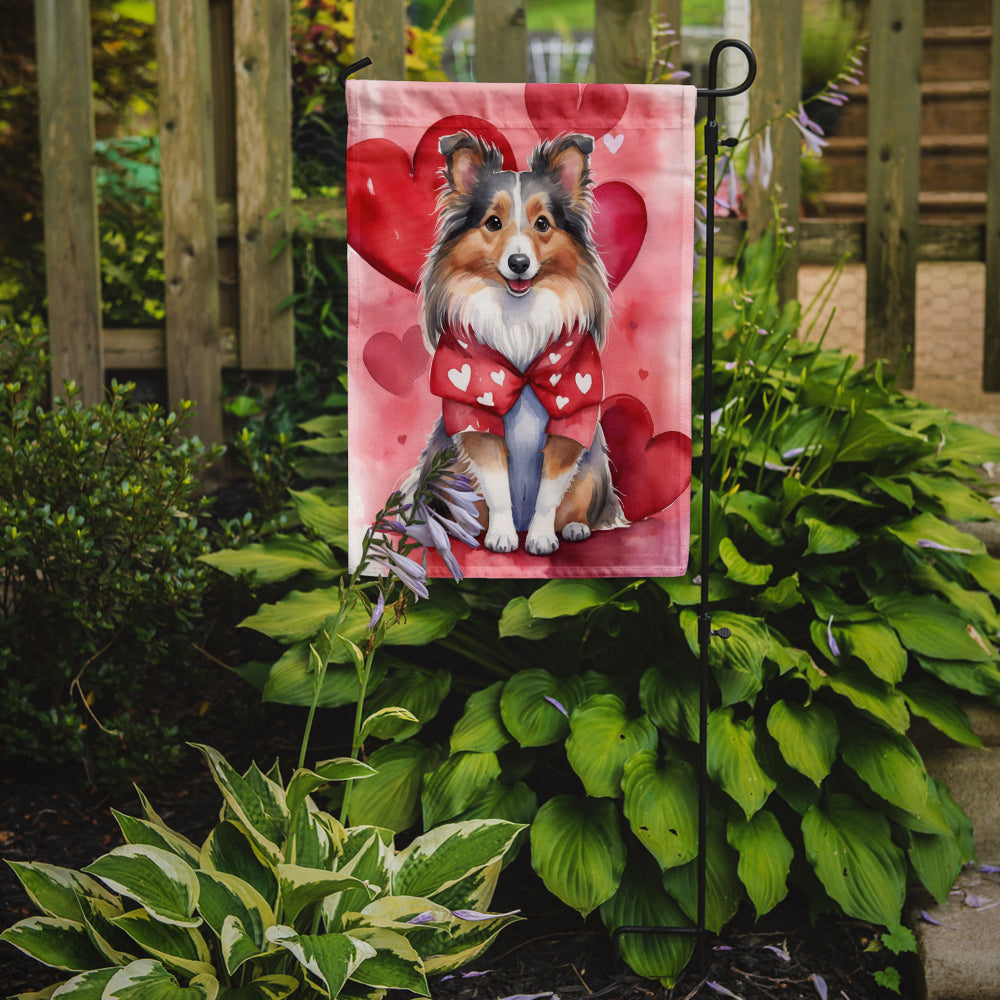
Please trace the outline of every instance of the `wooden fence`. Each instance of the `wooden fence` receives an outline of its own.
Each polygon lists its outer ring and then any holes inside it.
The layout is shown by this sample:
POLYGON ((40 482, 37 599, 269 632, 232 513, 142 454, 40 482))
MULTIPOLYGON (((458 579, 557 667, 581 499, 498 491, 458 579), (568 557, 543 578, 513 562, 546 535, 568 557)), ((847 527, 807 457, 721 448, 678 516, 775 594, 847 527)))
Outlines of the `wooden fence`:
MULTIPOLYGON (((166 284, 165 329, 109 330, 101 327, 87 0, 36 0, 53 384, 76 380, 86 401, 100 399, 107 369, 166 369, 169 401, 187 398, 198 402, 196 431, 205 441, 222 441, 221 369, 276 371, 293 366, 293 317, 282 305, 292 291, 291 254, 278 250, 290 236, 291 170, 289 39, 289 0, 157 0, 157 25, 166 284)), ((847 252, 867 269, 866 355, 897 363, 910 351, 903 384, 912 384, 917 261, 986 261, 984 389, 1000 390, 1000 150, 1000 0, 993 0, 987 208, 986 223, 919 222, 918 185, 922 0, 870 0, 869 116, 866 220, 853 222, 785 217, 798 239, 781 281, 784 296, 794 296, 799 263, 836 262, 847 252)), ((760 70, 750 94, 750 129, 800 100, 801 0, 752 0, 751 37, 760 70)), ((643 82, 649 49, 649 17, 657 0, 595 0, 595 71, 600 82, 643 82)), ((474 0, 477 80, 517 81, 525 79, 526 0, 474 0)), ((725 219, 716 245, 719 255, 732 254, 745 228, 758 235, 772 218, 771 198, 796 207, 799 202, 799 135, 791 124, 774 132, 775 169, 767 190, 750 189, 746 222, 725 219)), ((356 0, 356 52, 373 58, 368 76, 396 80, 404 76, 405 0, 356 0)), ((316 237, 344 238, 344 203, 314 200, 299 206, 316 237)), ((681 0, 659 0, 657 13, 675 25, 681 24, 681 0)))

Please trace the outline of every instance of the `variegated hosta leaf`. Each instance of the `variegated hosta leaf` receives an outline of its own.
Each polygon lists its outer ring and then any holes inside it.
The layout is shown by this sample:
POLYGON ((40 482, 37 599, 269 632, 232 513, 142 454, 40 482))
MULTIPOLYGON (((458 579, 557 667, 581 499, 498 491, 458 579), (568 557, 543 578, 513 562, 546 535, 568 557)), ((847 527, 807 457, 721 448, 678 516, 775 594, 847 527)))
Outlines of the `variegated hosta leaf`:
POLYGON ((856 718, 851 725, 850 738, 843 741, 841 753, 848 766, 878 795, 907 812, 918 816, 923 810, 928 796, 927 774, 920 755, 907 737, 856 718))
POLYGON ((684 762, 673 760, 661 761, 654 751, 646 750, 635 754, 626 761, 623 774, 624 812, 636 837, 657 861, 662 870, 686 863, 696 856, 698 851, 697 782, 691 767, 684 762))
POLYGON ((465 908, 486 911, 490 907, 506 856, 482 868, 478 869, 434 895, 434 900, 452 911, 465 908))
POLYGON ((168 967, 179 969, 190 975, 208 974, 213 972, 210 952, 202 935, 194 929, 160 922, 150 916, 145 910, 138 909, 114 918, 112 922, 148 953, 159 959, 168 967))
POLYGON ((294 921, 304 908, 329 896, 347 889, 359 889, 368 893, 371 899, 375 891, 368 888, 361 879, 335 871, 326 871, 293 865, 280 864, 277 869, 279 878, 282 909, 285 919, 294 921))
POLYGON ((258 977, 251 982, 238 987, 222 988, 216 1000, 284 1000, 292 995, 300 987, 300 980, 288 975, 275 974, 258 977))
POLYGON ((343 930, 342 920, 344 913, 361 911, 371 901, 371 891, 384 892, 389 886, 392 849, 391 832, 372 827, 354 827, 347 830, 342 853, 338 861, 337 869, 341 874, 353 876, 361 881, 367 888, 347 889, 324 899, 322 905, 324 923, 326 930, 343 930))
POLYGON ((707 767, 710 778, 739 804, 748 818, 761 808, 777 784, 760 766, 756 754, 756 734, 753 718, 738 721, 733 718, 733 707, 714 709, 708 719, 707 767))
POLYGON ((749 819, 737 816, 729 822, 727 830, 728 843, 740 853, 737 872, 759 917, 768 912, 788 894, 787 879, 794 854, 794 849, 783 833, 775 815, 762 809, 749 819))
POLYGON ((205 871, 217 871, 234 876, 251 885, 273 908, 277 905, 278 887, 277 875, 273 866, 250 836, 243 825, 232 821, 224 821, 216 826, 201 848, 200 868, 205 871))
POLYGON ((73 977, 60 985, 50 993, 51 987, 43 993, 21 994, 11 1000, 34 998, 50 997, 56 1000, 99 1000, 103 997, 105 988, 121 967, 116 966, 88 971, 73 977))
POLYGON ((202 921, 195 913, 199 891, 198 880, 192 867, 172 852, 142 844, 127 844, 112 850, 83 870, 100 878, 111 890, 136 901, 153 917, 164 923, 185 927, 196 927, 202 921))
POLYGON ((464 915, 470 911, 452 910, 453 922, 449 933, 442 932, 439 941, 430 954, 424 956, 424 969, 427 974, 440 974, 458 969, 479 957, 490 945, 503 928, 521 919, 517 912, 498 914, 477 914, 475 919, 466 919, 464 915))
POLYGON ((332 998, 337 996, 347 980, 364 961, 375 956, 375 949, 365 942, 342 933, 333 933, 318 935, 298 935, 290 926, 276 925, 266 932, 270 942, 289 951, 312 980, 320 984, 332 998))
POLYGON ((286 836, 289 817, 283 788, 253 768, 243 777, 231 767, 222 755, 212 748, 204 745, 193 744, 206 757, 216 783, 229 809, 246 828, 267 858, 276 864, 281 854, 279 846, 286 836))
POLYGON ((118 971, 109 981, 102 996, 102 1000, 216 1000, 219 993, 219 984, 215 977, 209 974, 197 976, 185 987, 180 986, 174 976, 158 962, 150 959, 141 959, 118 971))
POLYGON ((466 702, 464 713, 455 725, 451 736, 450 749, 452 754, 462 751, 495 752, 510 742, 511 738, 503 724, 500 708, 500 696, 504 685, 502 681, 498 681, 471 695, 466 702))
POLYGON ((198 908, 207 923, 222 941, 226 922, 233 919, 239 923, 239 928, 230 928, 229 934, 230 944, 239 941, 238 960, 232 965, 229 959, 237 957, 232 947, 225 948, 227 971, 232 975, 238 966, 249 957, 242 939, 248 937, 256 955, 266 950, 264 931, 276 922, 273 910, 264 898, 248 883, 226 873, 198 871, 200 894, 198 908))
POLYGON ((593 695, 574 710, 570 720, 571 733, 566 742, 566 753, 570 765, 581 780, 588 796, 618 798, 622 793, 621 788, 623 767, 627 759, 638 751, 655 749, 658 741, 658 731, 648 715, 631 720, 627 715, 624 701, 614 695, 593 695))
POLYGON ((422 834, 394 858, 390 890, 395 894, 412 895, 432 898, 467 876, 499 861, 510 848, 522 826, 501 820, 484 820, 447 824, 422 834))
POLYGON ((848 916, 883 925, 892 925, 899 922, 905 891, 905 866, 901 849, 893 843, 889 823, 881 813, 865 806, 847 794, 831 794, 821 803, 810 808, 803 819, 802 827, 806 856, 826 890, 848 916))
MULTIPOLYGON (((674 900, 664 891, 654 862, 637 856, 630 859, 616 893, 600 907, 600 915, 607 930, 613 933, 618 927, 689 927, 692 923, 674 900)), ((626 934, 619 936, 619 952, 632 970, 642 976, 659 981, 671 987, 692 956, 695 936, 689 934, 626 934)))
POLYGON ((332 816, 317 809, 311 799, 307 799, 304 805, 295 812, 288 842, 285 846, 286 861, 309 868, 330 869, 336 866, 336 860, 341 850, 345 834, 342 825, 332 816))
POLYGON ((815 701, 806 706, 777 699, 767 716, 767 730, 778 744, 783 758, 792 767, 809 778, 818 786, 830 772, 835 758, 839 737, 839 731, 833 712, 826 706, 815 701))
POLYGON ((20 921, 0 933, 0 941, 5 941, 42 963, 51 967, 74 972, 102 967, 106 962, 95 949, 82 923, 64 918, 35 916, 20 921))
POLYGON ((9 865, 36 907, 46 915, 79 921, 83 916, 79 900, 81 896, 89 896, 113 903, 117 900, 96 879, 75 870, 38 862, 8 861, 9 865))
POLYGON ((301 768, 294 773, 288 785, 285 795, 286 806, 289 814, 294 815, 307 797, 317 790, 330 782, 366 778, 374 776, 377 772, 373 767, 353 758, 336 758, 319 763, 313 770, 301 768))
POLYGON ((363 961, 351 975, 351 979, 368 986, 390 989, 404 989, 421 996, 430 996, 421 957, 403 935, 390 929, 361 925, 350 932, 352 938, 363 941, 375 949, 375 955, 363 961))
POLYGON ((582 680, 578 677, 560 679, 543 669, 528 669, 517 673, 505 683, 500 700, 501 716, 504 726, 523 747, 548 745, 564 738, 569 730, 569 716, 585 695, 582 680))
POLYGON ((561 795, 550 799, 541 806, 532 825, 530 834, 532 866, 552 893, 585 916, 614 894, 619 885, 626 861, 626 848, 620 829, 616 804, 608 800, 561 795))
POLYGON ((120 902, 110 903, 103 899, 87 896, 80 899, 85 924, 92 942, 105 958, 105 964, 123 966, 139 957, 139 950, 133 941, 116 926, 113 921, 124 912, 120 902))
POLYGON ((450 756, 435 770, 425 777, 421 799, 424 826, 429 828, 454 818, 475 802, 500 775, 501 769, 495 752, 461 752, 450 756))
POLYGON ((113 809, 111 810, 127 842, 131 844, 142 844, 159 848, 173 853, 193 867, 197 866, 200 852, 198 847, 187 838, 164 826, 150 821, 129 816, 113 809))

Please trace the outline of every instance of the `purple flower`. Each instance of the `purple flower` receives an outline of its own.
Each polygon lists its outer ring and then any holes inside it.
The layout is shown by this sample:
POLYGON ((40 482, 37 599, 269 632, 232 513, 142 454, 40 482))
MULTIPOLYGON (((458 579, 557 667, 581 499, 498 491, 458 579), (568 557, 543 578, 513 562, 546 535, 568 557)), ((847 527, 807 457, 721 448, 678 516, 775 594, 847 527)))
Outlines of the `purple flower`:
POLYGON ((831 614, 828 621, 827 632, 828 645, 833 656, 839 658, 841 655, 841 650, 833 635, 832 628, 833 615, 831 614))
POLYGON ((756 178, 762 188, 766 190, 770 185, 774 164, 774 156, 771 141, 770 124, 765 129, 762 137, 758 137, 758 142, 752 146, 747 168, 747 182, 753 184, 756 178))
POLYGON ((552 705, 562 714, 568 718, 569 714, 566 709, 558 700, 551 696, 545 695, 543 699, 552 705))
POLYGON ((772 952, 784 961, 789 963, 790 959, 790 953, 784 948, 772 945, 765 945, 763 950, 768 950, 772 952))
POLYGON ((371 544, 368 552, 370 561, 398 579, 418 597, 428 598, 429 594, 426 585, 426 568, 414 560, 396 551, 386 539, 379 539, 371 544))
POLYGON ((822 128, 809 117, 801 103, 800 102, 797 114, 790 113, 791 120, 801 134, 808 152, 818 156, 822 156, 822 149, 829 143, 822 137, 824 134, 822 128))
POLYGON ((510 911, 502 914, 494 913, 487 913, 465 909, 451 910, 452 915, 462 920, 473 922, 485 921, 500 917, 513 916, 518 914, 521 910, 510 911))
POLYGON ((376 627, 381 619, 385 608, 384 594, 379 589, 377 601, 373 609, 367 628, 369 632, 373 631, 376 627))
POLYGON ((821 1000, 827 1000, 828 994, 828 988, 824 978, 817 974, 813 974, 810 978, 812 979, 815 989, 821 1000))
POLYGON ((734 1000, 741 1000, 743 999, 724 986, 716 982, 708 981, 705 984, 708 988, 715 992, 727 997, 734 998, 734 1000))
POLYGON ((917 541, 917 547, 971 555, 972 551, 968 549, 953 547, 928 539, 919 538, 917 541))
POLYGON ((436 920, 436 914, 432 911, 425 911, 415 916, 406 922, 409 924, 418 925, 433 922, 436 920))

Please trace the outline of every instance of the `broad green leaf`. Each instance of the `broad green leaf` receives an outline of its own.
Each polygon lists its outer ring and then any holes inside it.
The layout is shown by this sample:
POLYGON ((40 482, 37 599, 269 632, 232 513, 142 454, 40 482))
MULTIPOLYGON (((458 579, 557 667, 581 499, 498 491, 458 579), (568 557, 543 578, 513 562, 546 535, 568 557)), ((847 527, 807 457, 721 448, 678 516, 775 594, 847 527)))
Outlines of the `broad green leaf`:
POLYGON ((500 709, 500 697, 503 686, 503 681, 498 681, 474 693, 468 699, 462 716, 455 725, 451 736, 450 747, 452 754, 461 751, 494 752, 509 743, 511 738, 503 724, 500 709))
POLYGON ((746 490, 740 490, 725 499, 725 508, 727 515, 732 514, 746 522, 757 535, 770 546, 781 546, 784 537, 778 506, 772 498, 746 490))
POLYGON ((996 659, 996 652, 972 624, 950 606, 931 596, 882 595, 874 598, 874 604, 897 632, 904 646, 918 654, 944 660, 964 660, 983 662, 996 659))
MULTIPOLYGON (((289 864, 279 864, 277 868, 281 897, 283 918, 294 921, 304 908, 320 901, 331 895, 350 889, 369 890, 362 881, 352 876, 336 871, 326 871, 289 864)), ((370 890, 370 896, 374 895, 374 890, 370 890)))
POLYGON ((219 872, 232 875, 249 884, 273 907, 277 904, 277 877, 272 864, 254 842, 243 825, 230 821, 224 821, 216 826, 202 846, 199 868, 209 872, 219 872))
POLYGON ((910 547, 916 549, 922 549, 921 542, 927 542, 975 555, 985 554, 985 544, 973 536, 949 524, 930 513, 922 513, 911 519, 897 524, 887 526, 886 530, 910 547))
POLYGON ((926 562, 914 567, 910 579, 919 586, 913 589, 923 589, 935 592, 965 617, 983 628, 987 633, 995 635, 1000 631, 1000 618, 991 595, 983 591, 970 589, 964 582, 961 584, 947 578, 932 565, 926 562))
MULTIPOLYGON (((737 855, 726 842, 726 828, 723 816, 713 809, 708 815, 706 853, 706 871, 705 926, 714 933, 719 933, 724 925, 732 918, 744 896, 744 890, 737 873, 737 855)), ((697 920, 698 902, 698 859, 668 870, 662 876, 663 886, 691 920, 697 920)))
POLYGON ((284 1000, 292 995, 300 984, 299 980, 287 975, 273 974, 259 977, 243 986, 235 987, 223 987, 218 996, 218 1000, 284 1000))
POLYGON ((403 989, 422 996, 430 996, 420 956, 403 935, 385 928, 360 926, 351 930, 351 936, 372 946, 375 950, 375 955, 365 960, 351 975, 352 980, 373 987, 388 989, 403 989))
POLYGON ((409 738, 418 732, 422 725, 435 717, 444 698, 450 689, 452 675, 447 671, 411 667, 395 670, 373 691, 366 701, 366 709, 372 712, 387 708, 404 708, 420 721, 411 722, 400 719, 393 722, 387 720, 381 725, 380 739, 392 738, 398 741, 409 738))
POLYGON ((889 823, 882 814, 843 794, 832 794, 823 802, 810 808, 803 819, 802 828, 807 858, 827 892, 850 917, 888 926, 898 924, 906 890, 905 869, 902 852, 892 841, 889 823))
POLYGON ((164 923, 184 927, 196 927, 202 920, 195 914, 199 893, 198 880, 192 867, 170 851, 142 844, 127 844, 114 849, 84 869, 88 873, 97 876, 113 891, 136 901, 154 918, 164 923))
POLYGON ((198 864, 199 848, 186 837, 162 825, 148 820, 135 818, 112 809, 113 814, 127 842, 131 844, 143 844, 160 848, 176 855, 193 867, 198 864))
POLYGON ((527 825, 531 823, 537 811, 538 806, 536 794, 523 782, 519 781, 509 785, 502 780, 497 780, 490 783, 472 803, 456 819, 463 820, 496 818, 515 823, 527 825))
POLYGON ((978 584, 995 597, 1000 597, 1000 559, 986 554, 964 559, 965 568, 972 574, 978 584))
POLYGON ((662 870, 688 863, 698 852, 697 780, 690 766, 680 760, 661 760, 653 750, 644 750, 633 755, 625 763, 622 784, 624 795, 623 811, 635 836, 655 859, 662 870))
POLYGON ((863 462, 878 458, 888 450, 897 446, 918 445, 926 443, 926 437, 889 421, 871 410, 862 410, 853 418, 847 431, 843 437, 836 455, 836 462, 863 462))
POLYGON ((753 717, 740 721, 734 719, 732 707, 714 709, 709 715, 708 723, 707 767, 710 778, 741 807, 748 819, 758 811, 776 786, 776 782, 765 772, 758 762, 756 754, 757 737, 753 717))
POLYGON ((929 679, 909 681, 903 684, 900 689, 911 712, 925 719, 950 738, 963 745, 976 748, 983 746, 982 740, 974 730, 968 716, 951 691, 929 679))
POLYGON ((636 751, 656 749, 658 734, 655 724, 645 715, 632 720, 627 717, 624 701, 613 695, 593 695, 575 709, 570 720, 571 733, 565 744, 568 762, 581 781, 587 794, 596 797, 617 798, 621 796, 622 771, 626 760, 636 751))
POLYGON ((763 613, 771 612, 776 613, 784 611, 803 603, 805 599, 800 592, 799 576, 797 572, 785 577, 773 586, 766 589, 754 597, 755 604, 763 613))
POLYGON ((1000 694, 1000 670, 994 663, 986 662, 975 663, 966 660, 954 661, 936 659, 932 657, 917 656, 917 660, 923 670, 950 686, 976 695, 992 697, 1000 694))
POLYGON ((224 949, 228 973, 232 975, 244 960, 265 950, 264 930, 276 922, 271 906, 251 885, 234 876, 216 872, 198 871, 198 877, 200 886, 199 911, 207 923, 221 940, 227 919, 238 921, 241 934, 252 942, 253 953, 232 962, 233 948, 224 949))
POLYGON ((1000 446, 996 435, 981 428, 955 421, 949 421, 943 435, 944 440, 937 454, 938 461, 958 461, 977 466, 987 461, 996 462, 1000 461, 1000 446))
POLYGON ((412 826, 420 816, 420 797, 425 773, 437 765, 439 758, 437 752, 412 740, 381 747, 367 758, 377 772, 373 777, 362 782, 352 788, 350 803, 350 820, 352 825, 370 825, 400 832, 412 826))
POLYGON ((286 792, 286 806, 290 814, 296 813, 307 797, 320 788, 334 781, 354 780, 370 778, 377 774, 375 768, 354 758, 344 757, 332 759, 318 763, 314 770, 302 768, 296 770, 289 782, 286 792))
POLYGON ((499 621, 498 630, 499 638, 517 637, 533 640, 540 640, 562 630, 565 625, 556 619, 547 619, 537 618, 532 615, 527 597, 517 597, 510 600, 504 608, 499 621))
POLYGON ((802 522, 808 527, 808 541, 805 555, 831 555, 845 551, 857 543, 860 536, 848 526, 830 524, 817 518, 805 517, 802 522))
POLYGON ((908 509, 912 509, 914 503, 913 490, 902 481, 880 476, 866 475, 866 479, 891 498, 908 509))
POLYGON ((370 736, 385 740, 391 739, 396 735, 402 733, 410 735, 421 727, 421 722, 412 712, 405 708, 396 706, 378 709, 366 717, 359 732, 359 738, 364 741, 370 736))
POLYGON ((928 476, 915 472, 907 473, 906 479, 916 487, 919 492, 940 506, 943 516, 952 521, 958 522, 995 519, 996 513, 989 500, 952 476, 928 476))
POLYGON ((78 922, 84 917, 78 897, 91 896, 112 903, 116 900, 97 880, 75 870, 38 862, 7 861, 35 906, 48 916, 59 917, 78 922))
POLYGON ((927 775, 919 754, 907 736, 855 718, 851 722, 849 736, 841 741, 840 752, 848 766, 877 794, 906 812, 918 814, 922 811, 927 798, 927 775))
MULTIPOLYGON (((306 641, 291 645, 271 667, 263 684, 262 700, 281 704, 309 706, 316 697, 317 708, 335 708, 356 702, 360 691, 357 674, 353 666, 329 664, 323 676, 318 698, 315 689, 317 678, 310 661, 310 646, 306 641)), ((375 688, 386 675, 387 657, 376 657, 369 681, 369 687, 375 688)))
POLYGON ((157 961, 148 959, 140 959, 117 971, 109 981, 102 996, 102 1000, 216 1000, 219 993, 219 983, 211 974, 201 974, 192 979, 187 987, 180 986, 174 976, 157 961))
POLYGON ((421 798, 424 827, 429 828, 456 817, 471 805, 500 774, 501 769, 495 753, 461 752, 450 756, 437 769, 426 776, 421 798))
POLYGON ((814 691, 825 687, 846 699, 856 707, 868 712, 899 732, 905 732, 909 725, 909 714, 901 694, 888 685, 871 675, 868 670, 849 666, 840 668, 829 674, 824 673, 812 665, 805 675, 814 691))
POLYGON ((617 891, 626 864, 626 847, 620 831, 617 806, 607 799, 582 799, 569 795, 560 795, 546 801, 538 811, 530 832, 532 866, 551 893, 585 916, 611 897, 617 891))
POLYGON ((897 684, 906 672, 907 654, 893 630, 877 622, 860 622, 833 626, 833 633, 842 651, 856 657, 866 664, 873 675, 891 685, 897 684))
POLYGON ((669 673, 658 667, 651 667, 643 675, 640 682, 639 695, 640 705, 656 725, 673 737, 680 740, 697 741, 699 728, 699 681, 697 672, 684 661, 675 662, 669 673))
POLYGON ((102 967, 106 962, 95 949, 82 923, 64 918, 41 916, 33 916, 20 921, 0 933, 0 941, 5 941, 47 966, 74 972, 102 967))
POLYGON ((839 733, 835 717, 829 708, 817 702, 803 705, 779 699, 772 706, 767 719, 767 730, 778 744, 783 758, 791 767, 810 778, 817 787, 830 772, 836 757, 839 733))
POLYGON ((544 619, 572 616, 605 604, 613 597, 618 589, 610 581, 598 579, 561 579, 548 581, 528 597, 529 608, 533 617, 544 619))
POLYGON ((477 820, 443 825, 420 835, 394 858, 391 882, 392 893, 419 896, 434 899, 451 886, 475 872, 499 862, 510 848, 522 827, 502 820, 477 820))
POLYGON ((957 838, 951 834, 930 834, 915 832, 910 834, 909 859, 921 882, 939 903, 945 903, 963 866, 964 860, 957 838))
POLYGON ((286 580, 300 573, 308 573, 321 580, 329 580, 344 572, 327 544, 297 536, 272 535, 265 542, 248 544, 238 549, 226 549, 204 555, 199 559, 232 576, 248 575, 256 584, 264 585, 286 580))
POLYGON ((794 848, 785 836, 774 814, 762 809, 749 819, 738 816, 731 820, 727 827, 727 841, 739 854, 737 873, 755 909, 758 919, 777 905, 788 894, 787 880, 794 855, 794 848))
MULTIPOLYGON (((600 906, 600 915, 605 926, 611 934, 620 927, 686 927, 692 924, 675 901, 662 888, 655 866, 640 857, 630 858, 618 888, 614 895, 600 906)), ((689 934, 667 934, 625 933, 619 937, 620 955, 638 975, 659 981, 668 987, 672 987, 690 959, 694 948, 694 936, 689 934)))
POLYGON ((569 730, 569 716, 585 695, 580 677, 561 679, 542 669, 528 669, 517 673, 505 683, 500 700, 501 715, 504 726, 521 745, 526 747, 548 745, 564 738, 569 730))
POLYGON ((304 525, 326 542, 335 545, 346 552, 348 532, 348 506, 330 504, 315 490, 299 491, 290 489, 289 494, 296 512, 304 525))
POLYGON ((343 933, 334 933, 318 935, 298 935, 291 926, 278 925, 268 929, 267 936, 270 942, 289 951, 303 968, 332 997, 338 996, 345 983, 365 960, 375 957, 375 949, 367 943, 343 933))
POLYGON ((268 779, 255 783, 235 771, 218 751, 205 745, 191 744, 202 752, 209 764, 214 779, 228 806, 248 831, 267 858, 275 863, 281 855, 278 847, 287 832, 288 815, 283 788, 268 779))
POLYGON ((719 555, 727 569, 727 576, 738 583, 750 586, 763 586, 768 582, 773 570, 773 565, 751 563, 742 556, 736 546, 729 537, 723 537, 719 543, 719 555))
MULTIPOLYGON (((684 577, 664 577, 656 578, 651 581, 669 596, 673 604, 683 607, 698 605, 701 600, 701 583, 694 583, 689 575, 684 577)), ((738 585, 722 573, 711 573, 708 578, 708 588, 709 600, 713 602, 721 601, 733 595, 738 589, 738 585)), ((693 502, 692 510, 696 509, 693 502)))
POLYGON ((163 923, 152 917, 144 909, 138 909, 113 918, 112 923, 123 931, 148 953, 161 961, 169 968, 183 971, 187 975, 209 975, 213 973, 210 953, 205 940, 199 932, 192 928, 163 923))
MULTIPOLYGON (((712 614, 712 630, 729 629, 729 637, 713 636, 708 647, 708 659, 723 695, 723 704, 730 705, 744 701, 752 701, 763 685, 763 666, 771 645, 770 635, 762 620, 731 612, 716 612, 712 614)), ((680 622, 694 657, 700 657, 698 630, 698 617, 693 611, 681 611, 680 622)))

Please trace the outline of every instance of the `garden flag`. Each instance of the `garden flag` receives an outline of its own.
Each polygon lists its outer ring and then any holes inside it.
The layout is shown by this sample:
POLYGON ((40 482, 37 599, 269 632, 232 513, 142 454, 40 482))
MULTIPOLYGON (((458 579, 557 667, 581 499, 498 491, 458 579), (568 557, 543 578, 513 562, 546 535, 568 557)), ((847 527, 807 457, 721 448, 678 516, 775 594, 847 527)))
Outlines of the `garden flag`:
MULTIPOLYGON (((455 544, 452 549, 464 575, 482 577, 674 576, 686 572, 689 531, 691 344, 694 212, 694 88, 677 86, 427 83, 349 80, 347 172, 349 288, 349 510, 352 566, 357 565, 364 533, 393 491, 410 489, 424 474, 445 464, 468 477, 477 494, 476 548, 455 544)), ((432 551, 427 572, 443 576, 446 566, 432 551)))

